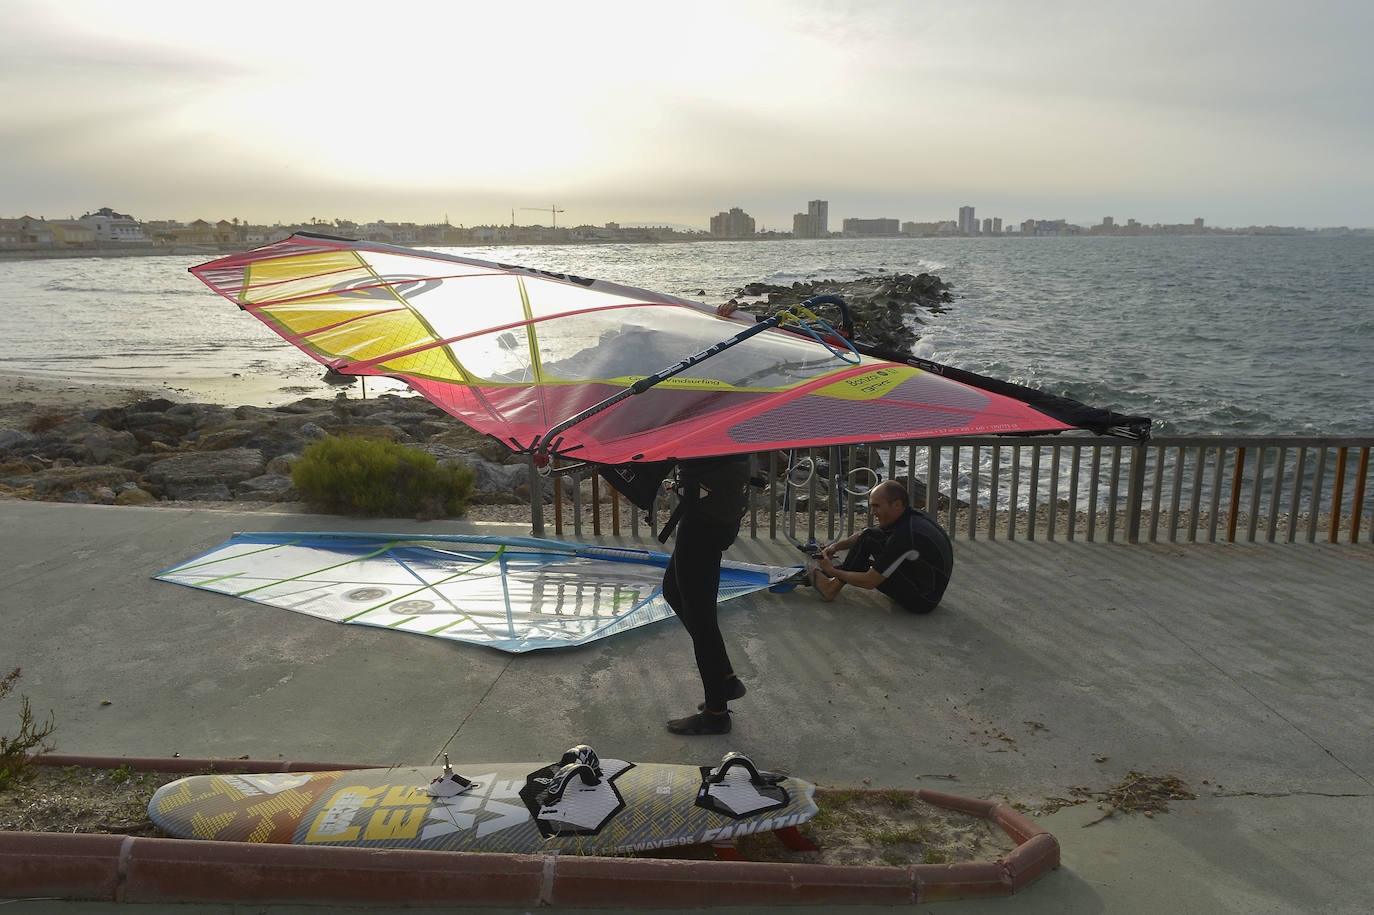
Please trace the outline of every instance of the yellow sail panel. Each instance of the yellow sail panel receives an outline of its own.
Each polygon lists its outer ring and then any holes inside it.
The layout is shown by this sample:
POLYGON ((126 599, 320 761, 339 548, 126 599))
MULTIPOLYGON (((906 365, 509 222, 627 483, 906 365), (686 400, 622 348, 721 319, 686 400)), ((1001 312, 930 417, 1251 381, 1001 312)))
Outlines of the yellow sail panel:
POLYGON ((337 251, 268 260, 250 265, 246 272, 245 287, 240 294, 239 299, 248 304, 258 304, 321 294, 343 287, 368 285, 368 281, 377 275, 360 262, 358 256, 353 251, 337 251))
POLYGON ((322 352, 351 361, 368 361, 434 342, 435 338, 430 328, 409 310, 404 310, 370 316, 308 336, 302 342, 322 352))
POLYGON ((377 315, 382 311, 389 309, 404 309, 400 302, 390 303, 339 297, 332 297, 270 306, 259 311, 260 318, 274 325, 282 333, 293 337, 360 320, 370 320, 391 315, 377 315))
MULTIPOLYGON (((800 382, 779 386, 738 385, 725 380, 708 377, 692 377, 684 374, 668 378, 654 386, 654 388, 688 390, 735 391, 754 393, 774 393, 786 391, 805 382, 800 382)), ((560 380, 560 383, 571 384, 582 383, 588 380, 600 381, 618 387, 628 387, 646 376, 641 375, 602 379, 560 380)))
POLYGON ((435 347, 415 353, 390 359, 376 365, 378 370, 390 374, 401 374, 424 377, 436 380, 458 383, 468 383, 469 379, 454 361, 445 347, 435 347))
POLYGON ((846 377, 829 385, 815 389, 811 394, 855 401, 868 401, 883 397, 904 382, 916 375, 923 374, 921 369, 889 363, 877 363, 871 371, 846 377))

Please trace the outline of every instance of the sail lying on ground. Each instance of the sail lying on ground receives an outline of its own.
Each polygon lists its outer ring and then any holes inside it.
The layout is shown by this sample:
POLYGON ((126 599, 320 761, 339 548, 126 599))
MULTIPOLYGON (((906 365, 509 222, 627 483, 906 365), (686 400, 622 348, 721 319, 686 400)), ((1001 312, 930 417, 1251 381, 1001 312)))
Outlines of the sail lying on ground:
POLYGON ((740 333, 753 319, 720 317, 702 303, 610 283, 443 254, 301 233, 277 243, 192 268, 193 273, 217 292, 246 309, 321 363, 345 374, 399 378, 456 418, 521 452, 549 451, 603 464, 714 456, 767 450, 957 435, 1050 432, 1074 428, 1018 400, 903 363, 857 354, 851 363, 819 341, 771 327, 566 429, 549 442, 551 429, 662 370, 740 333))
MULTIPOLYGON (((240 533, 211 551, 155 575, 157 579, 226 594, 337 622, 365 625, 490 646, 508 652, 579 645, 673 616, 660 591, 667 555, 641 550, 590 546, 539 539, 451 535, 426 537, 346 533, 240 533)), ((785 584, 799 569, 724 561, 718 598, 722 601, 785 584)))

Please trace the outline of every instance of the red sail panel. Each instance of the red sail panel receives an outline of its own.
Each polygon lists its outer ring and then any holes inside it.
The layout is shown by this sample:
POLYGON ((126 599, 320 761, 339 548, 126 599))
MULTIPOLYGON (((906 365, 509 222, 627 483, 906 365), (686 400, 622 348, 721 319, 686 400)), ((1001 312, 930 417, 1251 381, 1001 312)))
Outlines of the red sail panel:
POLYGON ((218 293, 242 306, 317 361, 349 374, 395 376, 460 420, 520 451, 546 446, 571 457, 603 463, 698 457, 784 448, 901 440, 940 436, 1060 431, 1072 427, 1017 400, 905 365, 864 356, 854 365, 815 340, 772 328, 567 428, 554 443, 546 442, 549 430, 641 380, 740 332, 747 324, 718 316, 710 306, 631 287, 431 252, 302 234, 278 243, 195 267, 192 272, 218 293))

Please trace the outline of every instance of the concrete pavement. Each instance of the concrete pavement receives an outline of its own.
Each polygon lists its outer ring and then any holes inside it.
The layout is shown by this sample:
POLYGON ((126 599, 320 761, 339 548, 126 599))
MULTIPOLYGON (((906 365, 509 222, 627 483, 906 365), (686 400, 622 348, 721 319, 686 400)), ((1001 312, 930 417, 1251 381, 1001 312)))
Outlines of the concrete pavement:
MULTIPOLYGON (((0 502, 7 585, 0 600, 0 667, 23 667, 20 689, 39 711, 54 709, 59 753, 325 759, 383 764, 496 759, 541 760, 582 741, 619 758, 708 763, 730 748, 825 785, 923 787, 1035 805, 1077 786, 1107 790, 1129 771, 1180 777, 1199 797, 1151 819, 1122 815, 1085 827, 1102 813, 1087 805, 1062 810, 1040 821, 1062 842, 1064 866, 1011 900, 937 904, 939 911, 1368 911, 1374 884, 1367 862, 1374 802, 1374 549, 1366 545, 1134 546, 1084 543, 958 542, 955 577, 940 611, 925 617, 907 615, 876 595, 857 593, 825 605, 809 590, 744 598, 723 605, 722 620, 737 672, 750 686, 728 738, 675 738, 662 725, 700 700, 688 638, 672 621, 577 649, 512 656, 481 648, 329 622, 151 580, 150 575, 244 530, 528 533, 524 527, 343 519, 312 515, 0 502)), ((745 541, 730 554, 744 561, 792 564, 796 552, 765 540, 745 541)))

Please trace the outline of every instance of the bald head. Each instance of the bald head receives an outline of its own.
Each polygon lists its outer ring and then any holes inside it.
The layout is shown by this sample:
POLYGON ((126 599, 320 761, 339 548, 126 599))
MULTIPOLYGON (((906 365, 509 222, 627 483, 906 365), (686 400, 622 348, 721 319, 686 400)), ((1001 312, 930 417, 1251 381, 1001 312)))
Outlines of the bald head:
POLYGON ((894 523, 904 515, 909 503, 908 493, 902 485, 894 480, 887 480, 877 485, 870 491, 869 502, 870 510, 880 526, 885 527, 894 523))
POLYGON ((886 502, 900 501, 904 509, 909 503, 909 497, 906 489, 898 481, 890 479, 880 483, 871 490, 871 495, 877 495, 886 502))

